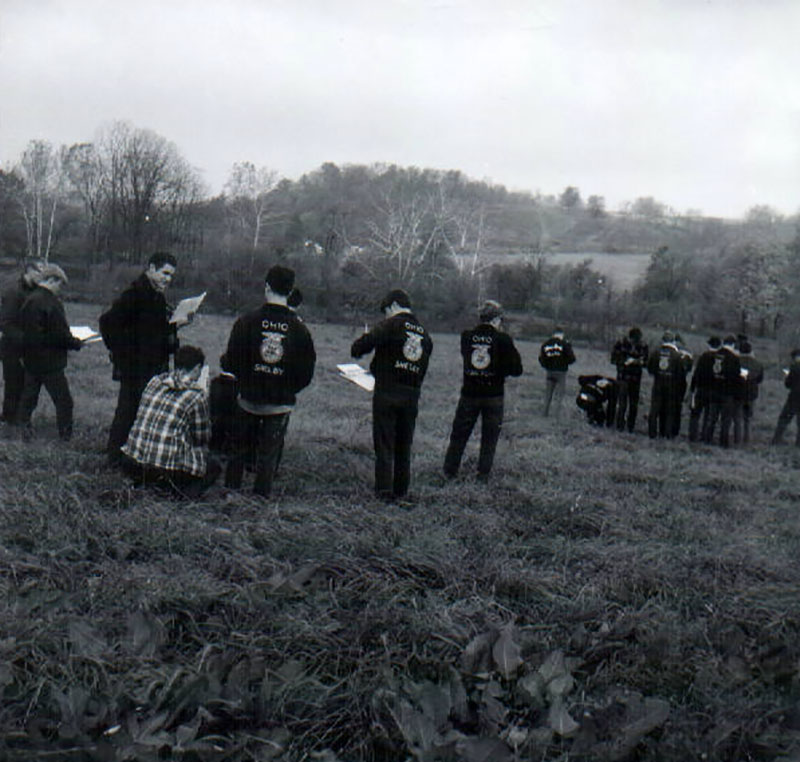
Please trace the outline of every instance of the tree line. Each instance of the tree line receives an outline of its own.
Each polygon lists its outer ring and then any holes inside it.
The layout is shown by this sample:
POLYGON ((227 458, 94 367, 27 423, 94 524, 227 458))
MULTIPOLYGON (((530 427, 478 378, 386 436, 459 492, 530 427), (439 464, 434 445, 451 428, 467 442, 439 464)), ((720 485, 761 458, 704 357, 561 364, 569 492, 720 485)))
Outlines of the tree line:
POLYGON ((641 197, 609 212, 602 194, 583 195, 574 185, 555 195, 512 192, 500 185, 471 179, 458 172, 383 164, 338 166, 329 162, 295 180, 280 177, 276 171, 245 160, 233 165, 222 194, 209 195, 199 173, 186 161, 175 144, 151 130, 118 121, 99 130, 94 141, 56 148, 43 140, 32 140, 12 168, 0 171, 0 259, 8 268, 28 257, 53 258, 69 270, 75 295, 101 302, 157 249, 169 249, 181 258, 177 288, 207 287, 212 306, 235 311, 259 299, 256 284, 269 264, 283 261, 295 268, 304 287, 305 309, 315 318, 351 320, 371 309, 374 295, 393 285, 410 289, 434 326, 457 326, 486 296, 500 300, 534 330, 537 323, 565 322, 577 332, 608 338, 620 325, 633 323, 734 329, 768 335, 794 330, 797 316, 791 293, 800 273, 800 217, 783 217, 767 206, 755 206, 740 220, 711 219, 691 210, 681 214, 651 197, 641 197), (592 253, 637 253, 651 258, 645 275, 634 289, 624 290, 593 267, 592 253), (587 257, 577 265, 553 265, 552 253, 583 252, 587 257))

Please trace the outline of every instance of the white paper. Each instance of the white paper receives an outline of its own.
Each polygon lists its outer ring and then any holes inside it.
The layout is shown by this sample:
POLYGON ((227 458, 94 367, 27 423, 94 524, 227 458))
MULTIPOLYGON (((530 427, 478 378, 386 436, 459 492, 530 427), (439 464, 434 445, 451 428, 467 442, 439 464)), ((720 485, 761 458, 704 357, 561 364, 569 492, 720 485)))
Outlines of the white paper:
POLYGON ((198 386, 204 390, 207 395, 210 389, 210 369, 208 364, 204 364, 200 376, 198 380, 198 386))
POLYGON ((100 334, 89 326, 70 326, 70 331, 72 335, 85 343, 90 343, 102 340, 102 338, 100 334))
POLYGON ((370 392, 374 390, 375 379, 372 374, 357 363, 348 363, 344 364, 338 364, 337 368, 341 376, 349 381, 370 392))
POLYGON ((170 323, 186 322, 190 315, 194 314, 199 308, 208 292, 204 292, 196 297, 191 297, 181 300, 176 307, 170 319, 170 323))

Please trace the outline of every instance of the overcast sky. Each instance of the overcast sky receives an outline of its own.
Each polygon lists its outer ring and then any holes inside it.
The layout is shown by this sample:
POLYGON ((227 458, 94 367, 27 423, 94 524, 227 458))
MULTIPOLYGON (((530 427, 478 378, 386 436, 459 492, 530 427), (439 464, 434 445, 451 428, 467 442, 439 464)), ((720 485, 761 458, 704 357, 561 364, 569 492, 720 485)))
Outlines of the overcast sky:
POLYGON ((517 190, 558 194, 568 185, 577 185, 583 196, 604 195, 609 209, 641 196, 652 196, 680 211, 698 209, 709 215, 740 216, 754 204, 768 204, 789 215, 800 211, 800 43, 799 0, 122 0, 0 0, 0 164, 8 170, 31 139, 46 139, 57 145, 91 140, 99 127, 119 119, 154 130, 175 143, 186 159, 201 171, 211 193, 220 192, 233 162, 247 160, 294 179, 330 160, 338 164, 379 162, 454 170, 517 190))

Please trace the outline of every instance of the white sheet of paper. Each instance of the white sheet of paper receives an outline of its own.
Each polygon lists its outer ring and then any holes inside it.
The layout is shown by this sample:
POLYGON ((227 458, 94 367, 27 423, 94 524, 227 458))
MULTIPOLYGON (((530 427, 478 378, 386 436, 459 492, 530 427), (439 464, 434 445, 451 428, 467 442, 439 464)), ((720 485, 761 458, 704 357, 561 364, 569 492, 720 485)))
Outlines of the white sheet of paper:
POLYGON ((89 326, 70 326, 70 332, 75 337, 86 343, 90 343, 102 340, 102 338, 100 334, 89 326))
POLYGON ((375 379, 372 374, 357 363, 347 363, 343 364, 337 364, 337 368, 341 376, 349 381, 370 392, 374 390, 375 379))
POLYGON ((183 322, 187 320, 189 316, 197 311, 205 298, 207 292, 204 292, 197 296, 184 299, 179 302, 174 311, 170 319, 170 323, 174 323, 183 322))

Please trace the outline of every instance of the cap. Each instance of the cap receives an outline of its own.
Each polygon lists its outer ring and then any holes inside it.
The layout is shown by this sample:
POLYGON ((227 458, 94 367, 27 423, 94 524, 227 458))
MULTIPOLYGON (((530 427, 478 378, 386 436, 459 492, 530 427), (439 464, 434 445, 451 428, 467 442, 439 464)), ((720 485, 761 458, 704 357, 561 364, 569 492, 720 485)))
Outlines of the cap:
POLYGON ((481 307, 479 313, 479 319, 483 322, 490 322, 496 318, 499 318, 503 316, 503 309, 499 302, 492 300, 487 300, 481 307))

